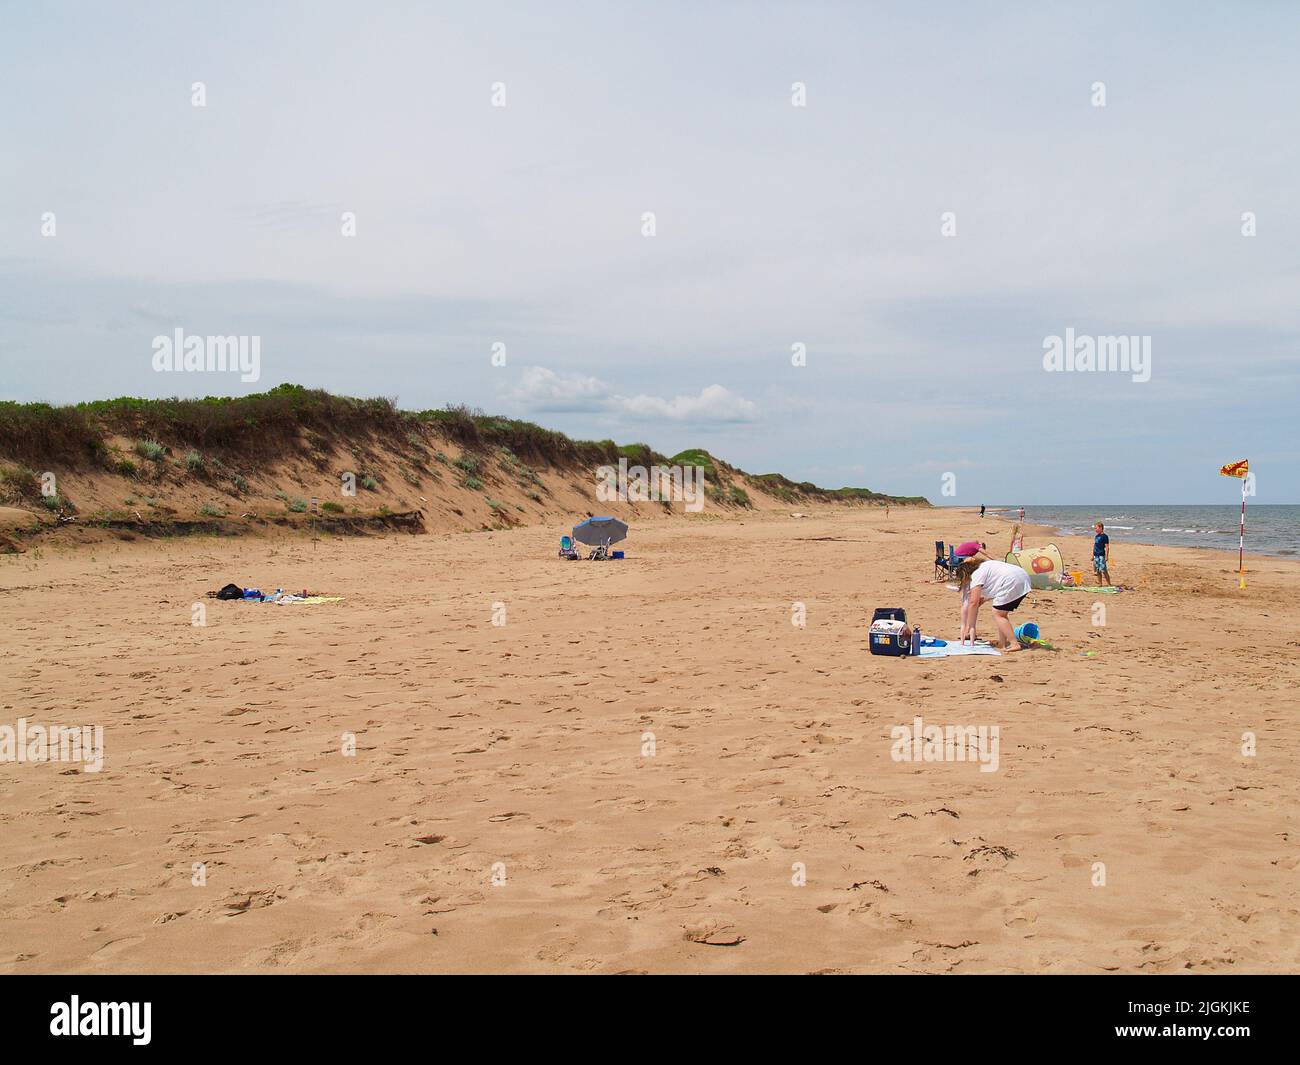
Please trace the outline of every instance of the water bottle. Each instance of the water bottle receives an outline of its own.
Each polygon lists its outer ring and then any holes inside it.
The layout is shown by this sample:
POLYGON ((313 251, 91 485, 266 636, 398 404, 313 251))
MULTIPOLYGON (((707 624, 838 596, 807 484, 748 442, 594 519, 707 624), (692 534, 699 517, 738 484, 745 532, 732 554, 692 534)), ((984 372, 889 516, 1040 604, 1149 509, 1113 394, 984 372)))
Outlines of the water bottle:
POLYGON ((921 651, 921 631, 918 626, 913 626, 911 637, 911 645, 910 652, 912 656, 919 656, 921 651))

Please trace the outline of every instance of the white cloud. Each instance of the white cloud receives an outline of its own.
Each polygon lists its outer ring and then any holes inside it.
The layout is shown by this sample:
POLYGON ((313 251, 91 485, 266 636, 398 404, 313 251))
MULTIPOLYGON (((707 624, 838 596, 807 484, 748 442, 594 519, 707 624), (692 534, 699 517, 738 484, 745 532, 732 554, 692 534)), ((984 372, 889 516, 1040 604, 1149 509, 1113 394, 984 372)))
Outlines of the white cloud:
POLYGON ((612 398, 609 386, 593 377, 577 374, 558 374, 544 367, 528 367, 510 397, 528 410, 542 412, 594 411, 607 409, 612 398))
POLYGON ((525 409, 534 412, 588 412, 599 411, 647 420, 660 420, 694 423, 741 423, 756 421, 760 411, 756 404, 718 384, 707 385, 696 395, 679 395, 670 399, 646 394, 627 396, 617 394, 609 384, 591 376, 579 374, 560 374, 544 367, 528 367, 509 397, 525 409))
POLYGON ((674 421, 727 423, 748 422, 758 419, 758 408, 754 403, 717 384, 706 386, 697 396, 680 395, 669 400, 643 394, 632 397, 616 397, 617 402, 627 413, 644 418, 660 418, 674 421))

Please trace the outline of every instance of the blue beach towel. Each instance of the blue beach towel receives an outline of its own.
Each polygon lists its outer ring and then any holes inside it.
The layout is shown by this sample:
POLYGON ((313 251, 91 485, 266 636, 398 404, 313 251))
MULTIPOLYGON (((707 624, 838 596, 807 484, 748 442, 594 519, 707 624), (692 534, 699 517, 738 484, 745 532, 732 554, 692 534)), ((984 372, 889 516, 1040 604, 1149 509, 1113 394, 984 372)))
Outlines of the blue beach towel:
POLYGON ((954 656, 981 655, 1001 656, 1001 652, 987 643, 977 643, 973 645, 965 645, 958 643, 949 643, 937 640, 933 642, 923 640, 919 658, 938 658, 954 656))

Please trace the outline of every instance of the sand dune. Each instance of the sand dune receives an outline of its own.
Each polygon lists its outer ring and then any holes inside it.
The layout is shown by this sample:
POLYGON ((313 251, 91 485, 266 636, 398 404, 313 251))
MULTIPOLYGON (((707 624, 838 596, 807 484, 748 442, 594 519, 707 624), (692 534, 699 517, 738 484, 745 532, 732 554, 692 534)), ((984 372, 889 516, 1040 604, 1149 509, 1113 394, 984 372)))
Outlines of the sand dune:
MULTIPOLYGON (((6 653, 0 723, 102 724, 106 758, 99 774, 64 764, 0 764, 0 972, 990 972, 1292 971, 1300 954, 1300 742, 1294 728, 1300 572, 1292 562, 1257 561, 1245 594, 1235 589, 1235 559, 1203 552, 1115 544, 1115 576, 1138 590, 1105 599, 1106 625, 1094 626, 1091 595, 1034 593, 1024 610, 1063 651, 924 662, 869 657, 865 627, 873 606, 904 605, 925 630, 955 636, 956 595, 928 580, 933 539, 1006 538, 1002 523, 929 511, 822 508, 801 521, 771 514, 663 520, 634 531, 624 563, 564 563, 553 556, 559 529, 335 540, 253 539, 51 547, 0 560, 0 616, 6 653), (932 723, 1000 726, 999 771, 982 774, 973 763, 906 764, 891 760, 890 730, 919 716, 932 723), (211 602, 202 594, 227 582, 334 592, 344 603, 294 607, 211 602), (1244 732, 1256 734, 1258 755, 1242 756, 1244 732), (791 625, 794 603, 806 606, 806 627, 791 625), (206 626, 191 625, 193 603, 206 607, 206 626)), ((1083 561, 1087 544, 1064 540, 1067 560, 1083 561)))

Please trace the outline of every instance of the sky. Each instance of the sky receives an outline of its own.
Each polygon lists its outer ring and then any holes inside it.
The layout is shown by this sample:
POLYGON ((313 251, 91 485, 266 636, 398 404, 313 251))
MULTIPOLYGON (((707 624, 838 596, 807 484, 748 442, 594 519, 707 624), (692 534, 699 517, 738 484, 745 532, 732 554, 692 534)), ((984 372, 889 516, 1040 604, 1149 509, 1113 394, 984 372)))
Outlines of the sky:
POLYGON ((1300 164, 1300 7, 1282 3, 1017 4, 531 3, 0 3, 0 399, 65 403, 113 396, 240 395, 289 381, 345 394, 392 396, 408 410, 462 403, 591 438, 647 442, 665 454, 700 446, 748 471, 971 504, 1230 503, 1236 488, 1217 467, 1249 457, 1260 503, 1300 503, 1300 206, 1295 195, 1300 164), (260 375, 156 371, 154 339, 175 333, 259 338, 260 375), (1149 374, 1046 369, 1045 344, 1070 337, 1149 337, 1149 374))

